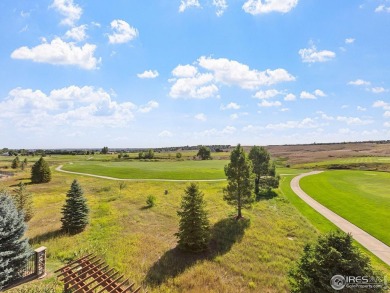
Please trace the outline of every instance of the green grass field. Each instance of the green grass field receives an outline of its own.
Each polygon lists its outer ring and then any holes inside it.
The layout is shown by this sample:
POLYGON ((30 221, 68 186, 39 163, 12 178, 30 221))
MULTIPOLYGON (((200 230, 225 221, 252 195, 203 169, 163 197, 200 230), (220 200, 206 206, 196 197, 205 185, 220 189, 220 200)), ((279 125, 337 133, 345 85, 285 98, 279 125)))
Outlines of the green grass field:
POLYGON ((327 167, 331 165, 347 165, 345 166, 352 165, 359 166, 359 164, 364 165, 390 165, 390 157, 376 157, 372 156, 374 157, 360 157, 340 158, 330 159, 325 161, 313 162, 302 164, 300 164, 293 167, 300 168, 306 168, 327 167))
POLYGON ((315 175, 302 178, 300 184, 303 190, 319 202, 330 209, 364 230, 388 245, 390 245, 390 235, 389 231, 390 223, 390 219, 389 215, 390 209, 390 174, 382 172, 352 171, 341 170, 339 171, 328 171, 315 175))
POLYGON ((230 161, 222 160, 194 161, 186 161, 168 161, 154 162, 136 161, 114 162, 103 162, 89 161, 75 162, 71 164, 67 164, 63 166, 63 170, 107 176, 124 179, 174 179, 178 180, 193 179, 225 179, 224 166, 230 161))

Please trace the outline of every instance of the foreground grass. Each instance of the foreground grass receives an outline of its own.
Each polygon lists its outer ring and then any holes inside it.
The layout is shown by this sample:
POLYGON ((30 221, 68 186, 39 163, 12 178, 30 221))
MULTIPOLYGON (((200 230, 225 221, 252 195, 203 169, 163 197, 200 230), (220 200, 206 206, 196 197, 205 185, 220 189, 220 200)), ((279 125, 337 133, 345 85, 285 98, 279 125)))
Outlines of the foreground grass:
POLYGON ((174 179, 178 180, 195 179, 225 179, 224 166, 228 164, 228 160, 190 161, 170 161, 152 162, 136 161, 114 162, 105 162, 87 161, 75 162, 71 164, 67 164, 63 166, 63 170, 107 176, 124 179, 174 179))
MULTIPOLYGON (((305 218, 309 220, 312 225, 321 233, 327 233, 338 229, 338 227, 331 222, 308 205, 300 198, 294 193, 290 187, 291 180, 296 176, 284 176, 281 180, 279 189, 281 194, 289 200, 305 218)), ((383 271, 386 275, 389 280, 390 278, 390 267, 360 244, 354 240, 355 245, 359 247, 363 253, 364 253, 370 258, 371 262, 374 267, 383 271)))
POLYGON ((300 184, 303 190, 319 202, 330 209, 372 235, 386 244, 390 246, 390 236, 389 232, 390 222, 389 214, 390 208, 390 174, 382 172, 348 171, 327 171, 319 174, 302 178, 300 184))
MULTIPOLYGON (((179 207, 180 199, 186 184, 173 182, 155 182, 151 183, 139 182, 126 183, 127 187, 120 192, 117 182, 87 177, 78 178, 85 191, 91 211, 91 222, 86 231, 76 235, 62 234, 60 230, 61 208, 64 202, 66 193, 74 177, 68 174, 54 172, 52 183, 28 186, 29 191, 34 193, 35 216, 29 223, 28 236, 34 248, 43 245, 48 247, 48 279, 38 282, 36 286, 50 286, 54 284, 53 271, 69 260, 89 252, 95 252, 104 257, 108 264, 120 271, 136 283, 142 285, 150 292, 289 292, 287 273, 291 266, 300 255, 305 244, 315 239, 317 235, 316 231, 283 196, 257 202, 251 210, 244 210, 245 220, 238 222, 232 219, 235 211, 222 200, 222 189, 225 182, 201 183, 199 188, 204 192, 212 226, 212 239, 209 252, 197 255, 182 253, 176 249, 176 239, 174 235, 178 228, 178 218, 176 212, 179 207), (149 209, 144 206, 148 194, 157 196, 157 205, 149 209)), ((26 174, 21 173, 16 177, 3 181, 8 187, 17 184, 20 180, 28 182, 26 174)), ((35 287, 34 283, 25 285, 31 288, 35 287)))

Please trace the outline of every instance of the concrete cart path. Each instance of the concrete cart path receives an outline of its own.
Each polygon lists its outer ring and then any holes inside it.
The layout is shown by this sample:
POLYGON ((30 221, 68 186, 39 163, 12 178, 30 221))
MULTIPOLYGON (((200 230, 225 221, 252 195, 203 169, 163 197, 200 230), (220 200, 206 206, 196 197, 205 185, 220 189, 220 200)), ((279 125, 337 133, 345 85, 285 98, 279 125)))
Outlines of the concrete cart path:
POLYGON ((307 194, 302 190, 299 184, 300 179, 306 176, 317 174, 323 171, 312 171, 314 172, 305 173, 300 175, 293 178, 290 184, 292 190, 303 200, 314 209, 322 215, 333 223, 343 231, 347 233, 351 233, 354 239, 379 258, 388 265, 390 266, 390 247, 385 244, 340 216, 330 210, 316 201, 307 194))

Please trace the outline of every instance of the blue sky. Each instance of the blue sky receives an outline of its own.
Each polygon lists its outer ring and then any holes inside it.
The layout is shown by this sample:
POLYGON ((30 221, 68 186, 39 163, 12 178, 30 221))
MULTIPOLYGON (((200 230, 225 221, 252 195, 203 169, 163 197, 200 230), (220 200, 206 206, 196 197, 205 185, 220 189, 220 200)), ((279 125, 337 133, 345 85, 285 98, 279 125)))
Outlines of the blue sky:
POLYGON ((17 148, 108 147, 152 147, 209 144, 231 144, 258 145, 390 139, 390 0, 337 1, 291 0, 118 0, 114 1, 66 0, 31 1, 5 0, 0 2, 0 147, 17 148))

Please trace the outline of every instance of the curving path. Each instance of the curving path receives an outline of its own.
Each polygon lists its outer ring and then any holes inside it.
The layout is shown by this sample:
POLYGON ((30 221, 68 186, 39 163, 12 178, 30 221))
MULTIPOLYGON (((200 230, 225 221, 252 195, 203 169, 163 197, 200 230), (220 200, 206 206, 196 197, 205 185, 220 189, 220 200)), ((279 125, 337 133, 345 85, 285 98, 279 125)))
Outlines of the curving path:
POLYGON ((97 175, 86 173, 77 172, 62 170, 63 165, 59 165, 55 170, 60 172, 79 175, 94 177, 104 179, 110 180, 125 181, 139 181, 137 182, 144 181, 167 182, 215 182, 226 181, 226 179, 181 179, 183 180, 175 179, 124 179, 113 177, 97 175))
POLYGON ((311 172, 302 174, 293 178, 290 184, 293 191, 303 200, 314 209, 322 215, 333 223, 344 232, 352 234, 353 238, 379 258, 388 265, 390 266, 390 247, 348 221, 330 210, 316 201, 303 191, 300 187, 299 182, 301 178, 312 175, 317 174, 323 171, 313 171, 311 172))

